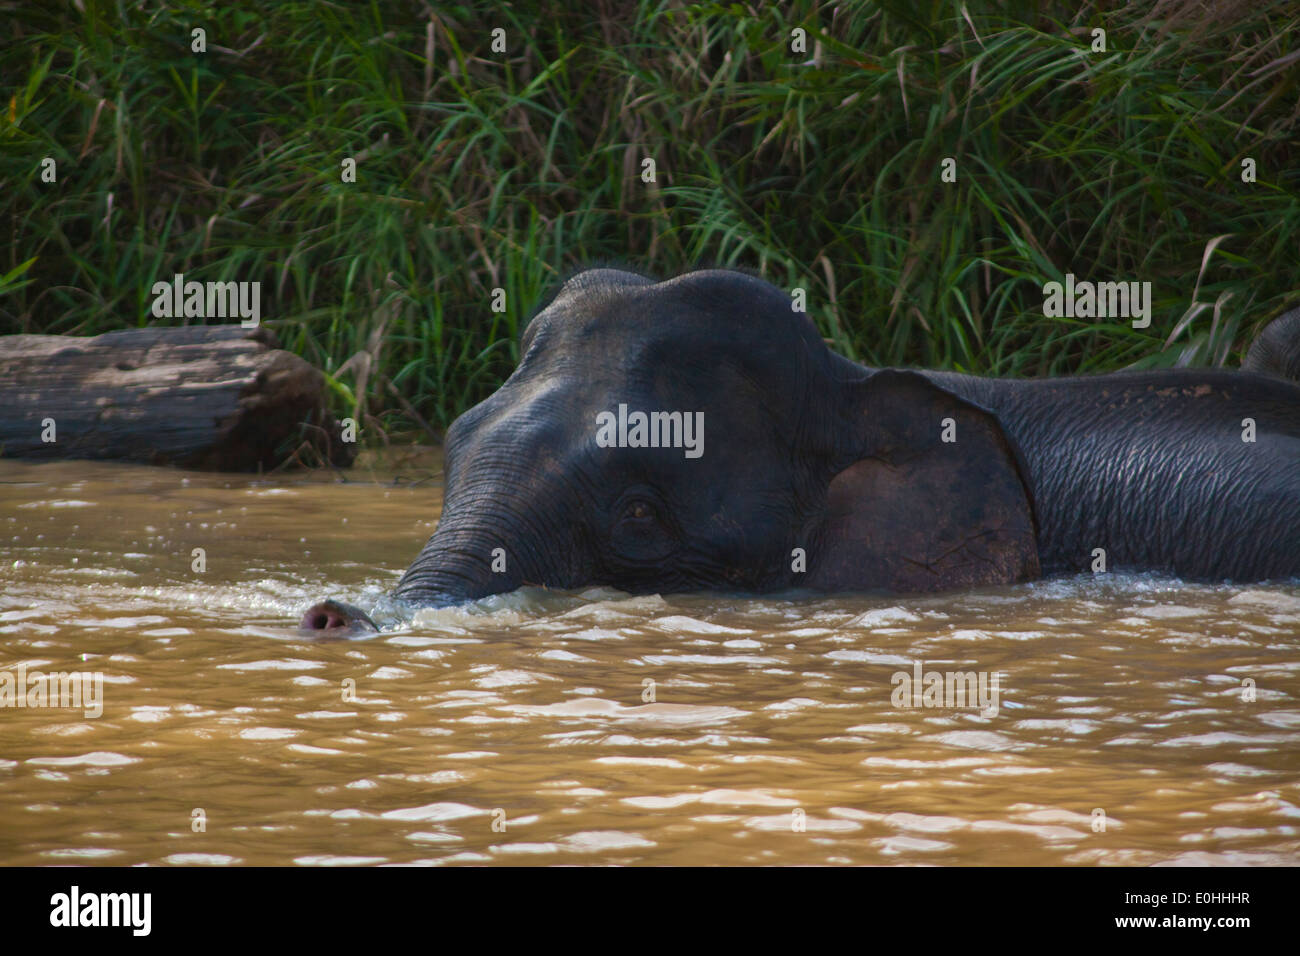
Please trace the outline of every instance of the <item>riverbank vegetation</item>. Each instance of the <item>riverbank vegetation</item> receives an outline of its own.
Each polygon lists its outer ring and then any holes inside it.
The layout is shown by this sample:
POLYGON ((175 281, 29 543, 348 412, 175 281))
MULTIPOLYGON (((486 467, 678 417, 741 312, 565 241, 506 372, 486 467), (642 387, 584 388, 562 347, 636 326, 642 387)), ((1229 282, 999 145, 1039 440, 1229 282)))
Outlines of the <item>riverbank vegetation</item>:
POLYGON ((1057 375, 1142 365, 1235 364, 1260 328, 1300 294, 1300 7, 1292 4, 942 2, 689 4, 664 0, 603 0, 574 4, 280 2, 257 8, 184 1, 155 6, 85 2, 22 5, 10 11, 2 65, 0 331, 85 334, 150 324, 151 285, 181 272, 187 279, 261 282, 261 314, 286 346, 325 369, 341 413, 359 415, 369 436, 439 429, 498 386, 516 362, 518 337, 536 303, 564 274, 590 262, 618 263, 662 277, 703 265, 747 267, 785 288, 806 288, 808 310, 834 348, 869 364, 941 367, 994 375, 1057 375), (1043 286, 1070 274, 1084 280, 1152 282, 1152 322, 1043 316, 1043 286), (342 181, 347 158, 356 159, 356 182, 342 181), (54 159, 55 182, 43 181, 44 159, 54 159), (654 160, 655 182, 643 182, 644 160, 654 160), (504 289, 504 311, 493 311, 493 289, 504 289))

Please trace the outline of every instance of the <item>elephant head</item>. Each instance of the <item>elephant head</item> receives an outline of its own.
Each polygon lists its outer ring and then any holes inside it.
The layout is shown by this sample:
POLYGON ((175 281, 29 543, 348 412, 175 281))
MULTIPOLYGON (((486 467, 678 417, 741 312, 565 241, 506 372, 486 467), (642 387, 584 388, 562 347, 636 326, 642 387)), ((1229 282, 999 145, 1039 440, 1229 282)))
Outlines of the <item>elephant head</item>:
MULTIPOLYGON (((791 297, 758 278, 730 271, 698 271, 660 282, 627 272, 598 268, 572 277, 526 327, 519 366, 496 393, 458 418, 445 437, 445 503, 437 529, 400 582, 394 597, 417 606, 459 603, 530 584, 565 589, 604 584, 637 593, 715 589, 756 593, 785 589, 925 591, 1029 579, 1039 574, 1032 498, 1020 453, 993 414, 913 372, 864 369, 829 350, 806 315, 792 310, 791 297)), ((328 602, 309 611, 303 626, 325 628, 350 624, 347 606, 328 602)))

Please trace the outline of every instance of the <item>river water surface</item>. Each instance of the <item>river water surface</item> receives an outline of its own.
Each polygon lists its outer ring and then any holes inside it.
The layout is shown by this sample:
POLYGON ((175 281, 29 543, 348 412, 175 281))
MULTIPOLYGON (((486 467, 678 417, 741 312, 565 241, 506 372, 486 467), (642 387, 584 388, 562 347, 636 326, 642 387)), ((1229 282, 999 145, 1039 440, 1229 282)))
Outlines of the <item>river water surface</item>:
POLYGON ((296 633, 297 618, 312 600, 335 595, 367 607, 396 581, 434 527, 441 503, 437 457, 427 452, 347 474, 255 478, 92 463, 0 464, 0 676, 72 671, 103 674, 102 715, 67 707, 0 707, 0 864, 575 864, 1300 864, 1300 584, 1207 587, 1149 575, 1098 575, 925 598, 845 596, 791 599, 523 591, 464 608, 420 612, 413 622, 362 641, 310 642, 296 633), (996 706, 909 694, 901 688, 920 670, 998 675, 996 706))

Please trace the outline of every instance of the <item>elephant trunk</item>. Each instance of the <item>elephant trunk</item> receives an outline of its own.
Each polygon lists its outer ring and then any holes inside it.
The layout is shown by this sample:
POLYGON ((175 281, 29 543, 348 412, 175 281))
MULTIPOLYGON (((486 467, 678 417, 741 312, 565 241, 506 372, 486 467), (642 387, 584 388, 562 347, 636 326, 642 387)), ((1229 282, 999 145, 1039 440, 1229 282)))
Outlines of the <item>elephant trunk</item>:
POLYGON ((428 607, 452 605, 515 589, 523 583, 516 558, 499 538, 478 528, 449 526, 444 523, 440 526, 399 582, 393 596, 407 603, 428 607))
MULTIPOLYGON (((514 590, 531 582, 563 587, 583 577, 576 569, 579 530, 559 502, 564 496, 516 458, 460 454, 459 461, 452 460, 455 440, 449 435, 446 495, 437 528, 391 593, 394 600, 409 607, 447 607, 514 590)), ((367 617, 349 606, 327 601, 310 608, 302 620, 302 629, 338 633, 375 629, 367 617)))
MULTIPOLYGON (((399 582, 392 596, 405 604, 421 607, 446 607, 517 588, 522 582, 504 545, 498 538, 476 529, 443 522, 399 582)), ((303 616, 300 626, 303 631, 328 632, 329 636, 353 635, 379 630, 372 620, 360 608, 332 599, 313 605, 303 616)))

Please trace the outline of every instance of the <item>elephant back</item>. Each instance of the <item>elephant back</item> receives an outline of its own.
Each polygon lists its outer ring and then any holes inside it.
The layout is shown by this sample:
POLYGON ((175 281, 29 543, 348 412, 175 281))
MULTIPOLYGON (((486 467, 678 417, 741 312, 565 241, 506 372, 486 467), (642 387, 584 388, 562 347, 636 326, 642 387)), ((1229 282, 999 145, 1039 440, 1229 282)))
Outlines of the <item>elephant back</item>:
POLYGON ((1269 324, 1250 347, 1242 366, 1244 370, 1277 376, 1300 382, 1300 308, 1296 308, 1280 316, 1269 324))

